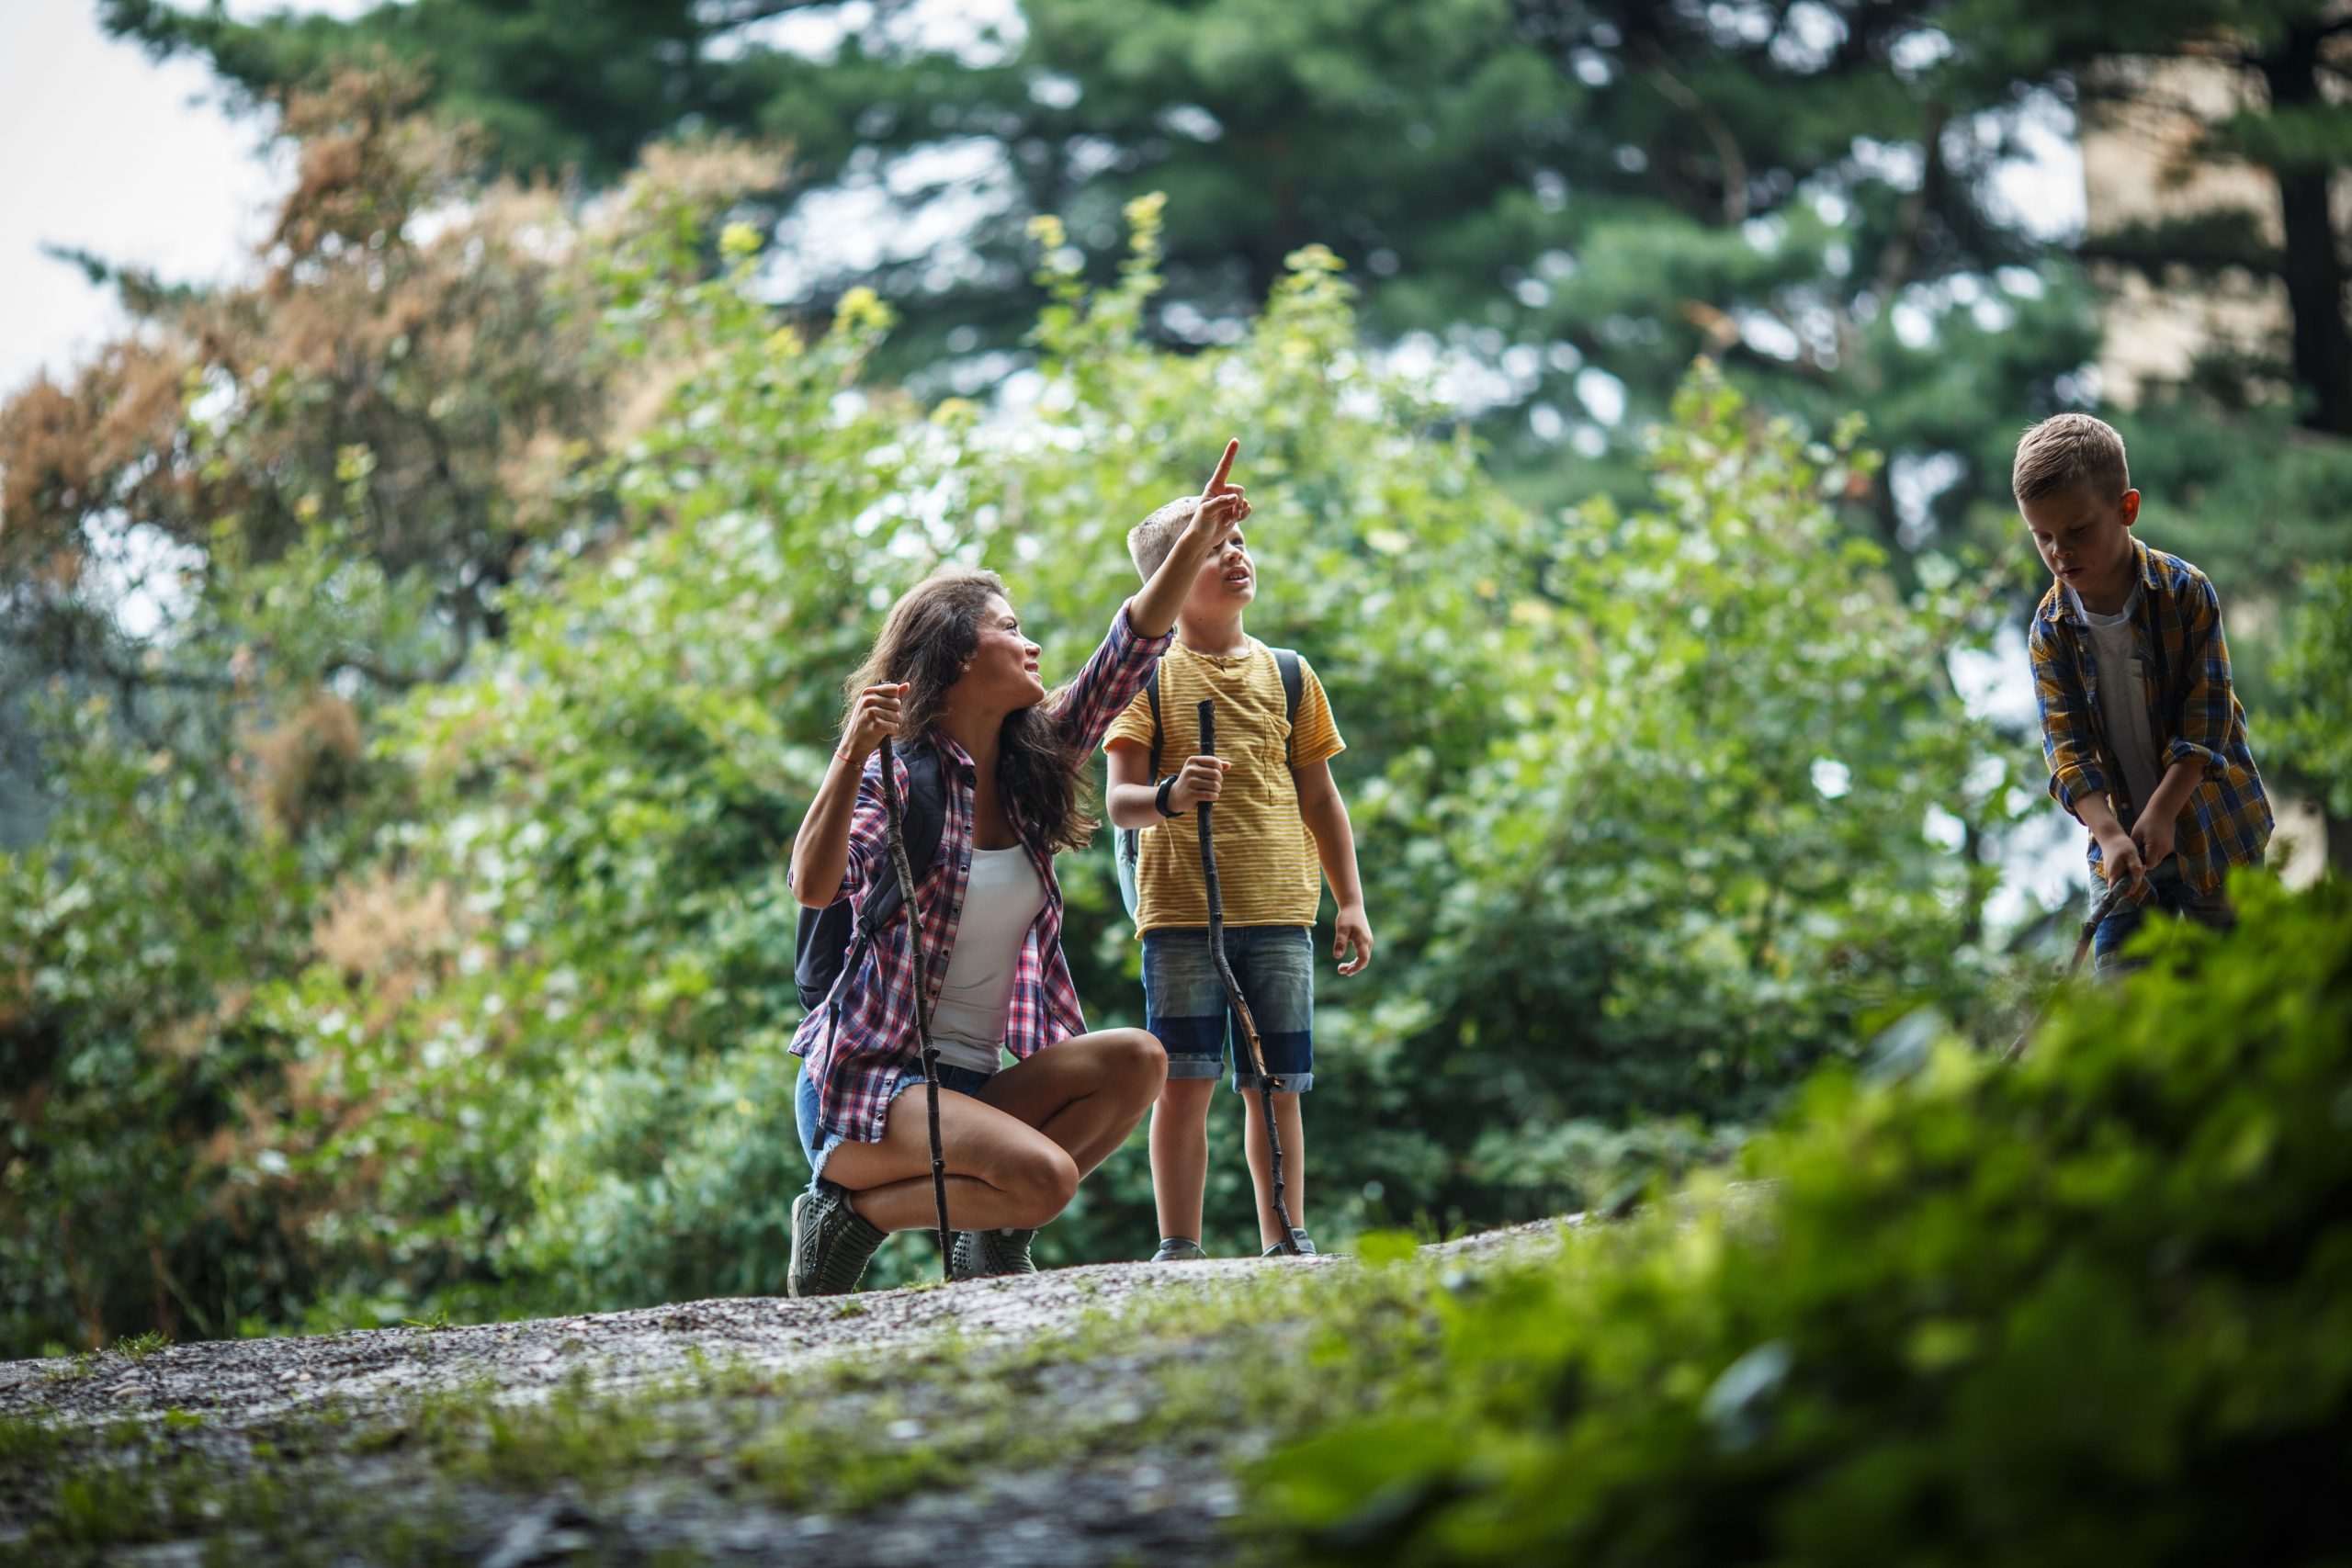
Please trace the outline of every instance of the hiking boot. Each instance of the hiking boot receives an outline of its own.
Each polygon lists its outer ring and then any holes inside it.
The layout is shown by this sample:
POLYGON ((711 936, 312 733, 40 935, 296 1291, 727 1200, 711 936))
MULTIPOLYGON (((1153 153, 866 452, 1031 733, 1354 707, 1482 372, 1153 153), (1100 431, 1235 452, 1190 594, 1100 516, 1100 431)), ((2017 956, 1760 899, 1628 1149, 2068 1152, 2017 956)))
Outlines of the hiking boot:
POLYGON ((795 1199, 792 1207, 792 1237, 787 1292, 795 1298, 847 1293, 855 1291, 870 1258, 885 1238, 885 1234, 853 1211, 846 1189, 821 1180, 795 1199))
POLYGON ((949 1279, 962 1280, 1037 1272, 1030 1250, 1034 1228, 954 1232, 949 1279))
MULTIPOLYGON (((1306 1231, 1302 1227, 1293 1227, 1291 1236, 1298 1254, 1310 1256, 1317 1255, 1317 1249, 1306 1231)), ((1261 1256, 1270 1258, 1287 1255, 1286 1249, 1278 1243, 1266 1248, 1261 1256)))
POLYGON ((1207 1256, 1199 1243, 1190 1237, 1173 1236, 1163 1238, 1150 1261, 1156 1263, 1174 1262, 1204 1259, 1207 1256))

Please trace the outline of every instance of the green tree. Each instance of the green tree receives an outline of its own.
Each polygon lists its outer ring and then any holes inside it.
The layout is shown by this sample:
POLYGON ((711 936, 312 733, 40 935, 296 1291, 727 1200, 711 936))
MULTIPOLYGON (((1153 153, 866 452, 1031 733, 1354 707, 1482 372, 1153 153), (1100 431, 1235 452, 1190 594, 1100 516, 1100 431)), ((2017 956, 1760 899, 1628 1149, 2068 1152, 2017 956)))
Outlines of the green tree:
MULTIPOLYGON (((334 542, 365 508, 322 510, 316 541, 208 575, 188 624, 272 649, 291 675, 233 748, 150 753, 96 715, 54 729, 75 801, 39 845, 0 862, 0 1043, 25 1091, 6 1176, 9 1339, 20 1346, 146 1325, 166 1273, 187 1298, 174 1328, 615 1304, 776 1286, 795 1187, 785 849, 834 734, 843 678, 890 597, 940 558, 1002 569, 1059 669, 1075 666, 1133 584, 1123 529, 1195 478, 1199 454, 1242 431, 1269 585, 1254 630, 1308 649, 1334 697, 1384 948, 1378 986, 1327 985, 1333 1091, 1317 1099, 1321 1225, 1341 1235, 1374 1217, 1447 1224, 1558 1209, 1608 1192, 1623 1161, 1688 1161, 1908 991, 1972 995, 1969 919, 1982 880, 1921 824, 1992 820, 2004 791, 1935 669, 1982 604, 1956 571, 1901 592, 1874 547, 1840 538, 1833 509, 1861 457, 1750 413, 1717 375, 1702 373, 1657 453, 1657 506, 1544 523, 1508 500, 1419 386, 1366 355, 1336 258, 1309 247, 1237 344, 1183 355, 1149 341, 1159 206, 1143 201, 1120 281, 1096 290, 1061 234, 1042 227, 1041 380, 1030 403, 915 402, 871 369, 888 310, 854 293, 820 334, 785 326, 756 299, 757 228, 729 228, 715 279, 693 204, 650 181, 639 221, 577 237, 603 350, 628 362, 673 338, 698 345, 654 414, 576 481, 581 506, 613 518, 577 555, 549 548, 494 597, 504 635, 474 645, 453 680, 337 698, 294 680, 350 615, 395 628, 431 586, 334 542), (120 1243, 60 1262, 59 1235, 88 1236, 118 1162, 153 1167, 161 1251, 120 1243), (256 604, 275 618, 270 637, 226 629, 256 604)), ((1075 963, 1091 1017, 1136 1016, 1136 951, 1101 851, 1065 861, 1075 963)), ((1046 1235, 1048 1258, 1122 1257, 1147 1239, 1145 1169, 1126 1158, 1046 1235)), ((1238 1160, 1220 1168, 1219 1224, 1244 1224, 1238 1160)))
POLYGON ((288 9, 240 22, 218 4, 194 10, 159 0, 99 0, 100 21, 111 32, 138 39, 158 54, 192 51, 206 55, 223 78, 263 102, 291 87, 315 85, 354 65, 386 62, 431 73, 435 100, 450 120, 483 130, 494 166, 525 175, 575 169, 600 184, 613 183, 632 168, 645 144, 689 125, 743 130, 753 126, 759 101, 757 69, 710 59, 710 47, 751 21, 809 5, 757 3, 715 7, 683 0, 541 0, 532 3, 435 0, 379 6, 350 20, 288 9))
POLYGON ((2091 238, 2085 254, 2139 271, 2161 288, 2234 273, 2278 284, 2289 325, 2274 349, 2222 370, 2281 384, 2299 421, 2313 429, 2352 437, 2352 241, 2331 187, 2352 159, 2352 19, 2326 0, 2164 0, 2158 4, 2027 7, 2007 0, 1984 0, 1961 11, 1982 43, 1981 69, 1996 77, 2050 81, 2068 87, 2085 116, 2125 118, 2143 111, 2187 120, 2190 131, 2173 151, 2184 176, 2205 165, 2252 171, 2242 200, 2144 218, 2091 238))
POLYGON ((657 323, 625 341, 602 333, 602 272, 653 265, 639 237, 660 235, 662 263, 697 272, 707 258, 668 244, 724 205, 753 154, 724 147, 658 157, 645 191, 605 204, 591 228, 549 193, 477 180, 458 138, 401 110, 410 84, 374 76, 288 103, 301 170, 252 287, 175 289, 126 278, 141 325, 62 384, 40 380, 0 409, 0 557, 11 581, 0 615, 8 756, 33 796, 21 849, 0 858, 0 1077, 11 1109, 0 1166, 0 1309, 12 1344, 103 1339, 134 1325, 215 1334, 292 1318, 322 1290, 308 1224, 364 1187, 365 1163, 311 1186, 285 1155, 359 1104, 317 1078, 252 1005, 256 991, 312 962, 413 947, 447 924, 435 893, 407 902, 370 876, 379 827, 404 819, 405 773, 368 750, 385 703, 459 668, 474 645, 503 631, 502 583, 586 547, 616 525, 613 502, 592 476, 601 441, 628 420, 609 392, 620 352, 658 389, 672 349, 657 323), (145 623, 125 619, 126 561, 152 570, 145 623))
MULTIPOLYGON (((966 240, 831 265, 820 254, 793 257, 809 301, 867 283, 897 301, 908 318, 890 361, 903 369, 962 355, 969 377, 1001 367, 974 352, 1014 346, 1035 310, 1022 250, 1031 215, 1062 213, 1082 247, 1114 249, 1123 204, 1155 188, 1172 197, 1166 277, 1150 330, 1178 345, 1229 340, 1300 244, 1329 244, 1366 291, 1366 322, 1383 343, 1428 333, 1524 494, 1549 503, 1603 489, 1639 493, 1637 426, 1663 414, 1682 365, 1706 351, 1757 400, 1829 427, 1846 407, 1866 403, 1889 450, 1946 484, 1939 515, 1955 518, 1992 483, 1984 433, 2055 400, 2057 379, 2090 355, 2079 283, 2002 209, 1989 180, 2016 145, 2024 113, 2009 85, 1953 73, 1942 4, 1699 6, 1463 0, 1419 6, 1031 0, 1017 44, 957 54, 908 28, 887 6, 822 62, 745 43, 723 68, 707 58, 739 12, 715 9, 695 37, 651 26, 611 39, 622 76, 666 52, 683 53, 678 80, 730 70, 734 96, 695 104, 686 122, 754 123, 797 144, 804 197, 900 168, 919 206, 942 195, 912 153, 984 154, 978 173, 933 176, 965 197, 966 240)), ((348 24, 278 17, 245 26, 119 4, 113 19, 164 45, 200 48, 247 85, 280 82, 390 36, 458 38, 495 24, 526 31, 553 8, 432 0, 375 10, 348 24)), ((523 115, 553 116, 533 69, 504 75, 496 52, 472 54, 443 91, 451 108, 503 125, 484 94, 523 115)), ((1889 529, 1900 510, 1884 484, 1862 495, 1889 529)), ((545 159, 537 133, 509 138, 504 156, 545 159)), ((590 5, 581 39, 597 40, 616 7, 590 5)), ((643 107, 594 126, 646 126, 643 107)))

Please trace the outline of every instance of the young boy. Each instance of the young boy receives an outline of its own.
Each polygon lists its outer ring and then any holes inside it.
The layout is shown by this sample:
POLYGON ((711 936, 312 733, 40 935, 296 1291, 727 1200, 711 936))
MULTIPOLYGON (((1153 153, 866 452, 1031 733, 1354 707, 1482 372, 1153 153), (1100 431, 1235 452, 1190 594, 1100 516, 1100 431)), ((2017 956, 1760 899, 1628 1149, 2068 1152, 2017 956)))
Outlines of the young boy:
POLYGON ((2131 487, 2123 444, 2114 428, 2086 414, 2063 414, 2028 429, 2016 450, 2012 488, 2037 549, 2056 580, 2035 613, 2029 638, 2052 795, 2088 829, 2093 873, 2132 886, 2127 901, 2099 923, 2093 942, 2099 974, 2119 971, 2118 951, 2142 922, 2149 906, 2220 928, 2232 922, 2222 882, 2230 865, 2259 864, 2272 829, 2272 813, 2248 747, 2243 710, 2233 694, 2217 596, 2207 577, 2188 562, 2145 546, 2132 536, 2142 495, 2131 487))
MULTIPOLYGON (((1148 1028, 1168 1051, 1168 1079, 1153 1112, 1149 1150, 1161 1242, 1154 1262, 1200 1258, 1207 1114, 1227 1043, 1229 1004, 1209 951, 1206 898, 1193 807, 1211 802, 1228 960, 1259 1031, 1268 1074, 1280 1084, 1273 1098, 1294 1241, 1306 1253, 1306 1162, 1299 1095, 1312 1088, 1312 932, 1325 875, 1339 905, 1334 952, 1341 976, 1362 972, 1373 953, 1348 813, 1328 768, 1342 747, 1325 693, 1311 670, 1283 656, 1245 634, 1242 612, 1255 596, 1257 572, 1238 530, 1198 571, 1177 621, 1177 640, 1159 666, 1156 720, 1150 694, 1138 695, 1109 729, 1107 813, 1114 828, 1138 829, 1136 918, 1143 950, 1148 1028), (1202 699, 1215 700, 1214 756, 1200 754, 1198 708, 1202 699)), ((1269 1256, 1283 1247, 1257 1076, 1235 1020, 1233 1086, 1246 1104, 1246 1150, 1257 1194, 1261 1239, 1269 1256)), ((1197 502, 1190 497, 1161 506, 1129 534, 1130 554, 1146 580, 1160 566, 1197 502)))

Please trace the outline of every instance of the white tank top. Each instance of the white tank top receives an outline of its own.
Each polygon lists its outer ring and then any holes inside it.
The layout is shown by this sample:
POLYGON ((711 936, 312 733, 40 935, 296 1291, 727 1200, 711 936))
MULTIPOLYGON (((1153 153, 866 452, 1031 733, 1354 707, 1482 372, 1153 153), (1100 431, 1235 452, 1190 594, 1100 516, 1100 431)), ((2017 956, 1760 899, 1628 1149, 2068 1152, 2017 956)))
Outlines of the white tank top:
POLYGON ((999 1066, 1019 961, 1028 932, 1046 901, 1042 879, 1025 850, 1018 846, 1001 850, 975 849, 956 942, 933 1017, 933 1037, 942 1062, 992 1074, 999 1066))

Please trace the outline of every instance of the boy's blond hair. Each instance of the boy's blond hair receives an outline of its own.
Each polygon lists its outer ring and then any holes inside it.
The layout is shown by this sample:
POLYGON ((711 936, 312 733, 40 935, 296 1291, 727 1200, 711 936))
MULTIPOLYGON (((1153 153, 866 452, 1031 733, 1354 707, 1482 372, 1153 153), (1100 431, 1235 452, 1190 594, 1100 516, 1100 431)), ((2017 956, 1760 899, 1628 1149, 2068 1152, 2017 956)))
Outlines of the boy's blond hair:
POLYGON ((1141 577, 1148 581, 1166 560, 1175 542, 1198 508, 1198 496, 1184 496, 1161 505, 1128 532, 1127 547, 1141 577))
POLYGON ((2076 485, 2088 485, 2106 497, 2119 495, 2132 487, 2124 445, 2120 434, 2105 422, 2086 413, 2069 412, 2048 418, 2026 430, 2018 444, 2013 463, 2012 490, 2018 503, 2036 502, 2076 485))

